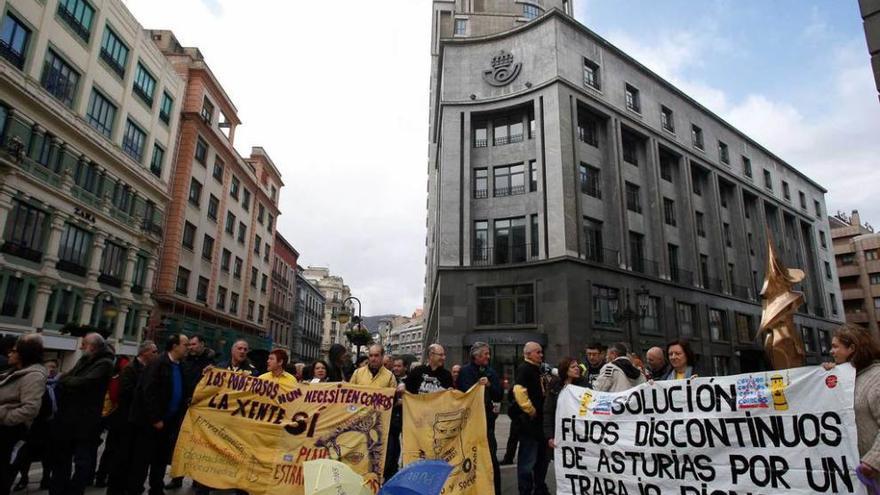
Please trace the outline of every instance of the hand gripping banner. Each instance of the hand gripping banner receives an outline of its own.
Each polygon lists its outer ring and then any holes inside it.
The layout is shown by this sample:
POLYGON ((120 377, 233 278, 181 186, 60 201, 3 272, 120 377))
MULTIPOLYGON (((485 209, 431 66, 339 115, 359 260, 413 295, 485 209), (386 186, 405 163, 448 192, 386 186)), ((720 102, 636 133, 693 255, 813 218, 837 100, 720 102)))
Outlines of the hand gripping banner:
POLYGON ((425 459, 437 459, 447 461, 453 468, 441 492, 445 495, 460 494, 474 494, 485 495, 494 492, 492 465, 488 446, 483 385, 475 385, 468 392, 446 391, 415 395, 406 392, 403 399, 403 431, 402 454, 404 464, 425 459))
POLYGON ((827 371, 817 366, 722 377, 653 382, 618 393, 605 393, 568 385, 559 396, 555 428, 555 473, 558 494, 661 495, 812 494, 816 493, 865 494, 854 470, 859 464, 853 406, 855 371, 849 364, 827 371))
POLYGON ((183 422, 173 456, 172 476, 187 476, 207 486, 218 489, 239 488, 251 494, 303 494, 303 462, 328 457, 343 462, 367 480, 375 494, 381 482, 388 431, 395 390, 391 388, 373 388, 339 383, 301 384, 291 389, 284 389, 277 383, 223 370, 212 369, 206 372, 199 384, 183 422))

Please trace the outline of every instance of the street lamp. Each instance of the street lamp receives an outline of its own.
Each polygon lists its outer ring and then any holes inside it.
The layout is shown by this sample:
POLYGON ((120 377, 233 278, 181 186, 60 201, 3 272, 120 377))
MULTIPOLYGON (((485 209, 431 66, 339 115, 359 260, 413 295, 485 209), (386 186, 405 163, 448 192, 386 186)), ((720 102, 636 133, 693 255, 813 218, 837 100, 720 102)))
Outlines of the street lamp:
POLYGON ((351 296, 346 298, 342 302, 342 308, 337 314, 336 318, 339 323, 345 326, 350 320, 354 327, 346 332, 346 337, 349 341, 349 343, 356 346, 356 357, 360 358, 361 346, 366 345, 372 342, 372 338, 369 333, 363 330, 361 324, 362 320, 361 311, 361 301, 355 297, 351 296), (356 301, 358 306, 357 317, 347 310, 346 303, 351 300, 356 301))
POLYGON ((634 321, 641 321, 647 315, 649 290, 643 285, 635 291, 638 310, 632 308, 630 304, 629 289, 624 287, 624 308, 612 314, 612 317, 617 324, 626 325, 627 336, 627 340, 631 348, 634 348, 634 337, 631 323, 634 321))

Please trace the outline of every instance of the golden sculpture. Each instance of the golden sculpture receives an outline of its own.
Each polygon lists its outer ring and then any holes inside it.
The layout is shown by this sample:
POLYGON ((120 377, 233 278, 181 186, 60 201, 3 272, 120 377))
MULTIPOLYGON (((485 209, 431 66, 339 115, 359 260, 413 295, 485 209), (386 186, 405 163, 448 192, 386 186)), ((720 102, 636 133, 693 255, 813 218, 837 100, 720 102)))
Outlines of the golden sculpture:
POLYGON ((776 255, 772 240, 768 231, 768 260, 766 277, 761 293, 763 300, 762 319, 757 337, 759 343, 763 344, 768 359, 772 368, 777 370, 803 366, 805 361, 805 350, 802 336, 793 323, 793 316, 799 306, 805 302, 803 292, 792 291, 792 286, 804 280, 805 276, 803 270, 786 268, 776 255))

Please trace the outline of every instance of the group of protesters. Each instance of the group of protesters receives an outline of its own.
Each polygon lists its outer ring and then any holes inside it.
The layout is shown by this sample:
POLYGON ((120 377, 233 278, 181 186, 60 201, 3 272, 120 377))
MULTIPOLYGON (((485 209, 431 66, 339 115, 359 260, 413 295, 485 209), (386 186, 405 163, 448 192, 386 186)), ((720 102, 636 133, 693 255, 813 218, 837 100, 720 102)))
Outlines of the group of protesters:
MULTIPOLYGON (((164 481, 181 423, 199 380, 209 367, 245 373, 278 383, 285 388, 301 383, 348 382, 357 385, 397 389, 387 445, 384 479, 390 479, 399 469, 403 420, 401 396, 404 390, 417 395, 455 389, 465 392, 475 385, 484 386, 487 435, 496 493, 500 494, 500 465, 513 463, 516 454, 518 491, 522 495, 549 494, 545 479, 554 443, 557 398, 567 384, 608 392, 619 392, 647 382, 695 378, 695 354, 685 339, 647 350, 644 360, 621 343, 587 345, 583 359, 563 357, 555 369, 545 364, 542 346, 535 342, 526 343, 506 405, 511 424, 505 457, 498 461, 495 426, 505 394, 501 379, 490 365, 491 347, 479 341, 470 348, 469 362, 446 367, 446 351, 439 343, 429 346, 425 364, 415 364, 405 357, 386 355, 381 345, 371 345, 365 358, 353 363, 349 349, 339 344, 332 345, 325 360, 293 364, 284 349, 270 351, 262 375, 248 357, 250 350, 246 340, 233 342, 228 360, 221 362, 199 335, 171 334, 159 345, 144 340, 131 360, 117 355, 101 335, 92 332, 81 339, 81 357, 71 369, 58 374, 58 361, 44 360, 41 334, 33 333, 7 343, 8 350, 0 358, 0 495, 27 488, 31 463, 42 462, 43 470, 39 486, 53 495, 80 495, 87 486, 106 487, 108 494, 142 494, 146 481, 151 495, 183 486, 182 477, 164 481)), ((856 368, 855 413, 862 473, 878 479, 880 459, 880 343, 868 330, 847 324, 835 331, 831 351, 834 361, 825 367, 849 362, 856 368)), ((196 494, 208 493, 211 488, 192 482, 196 494)))

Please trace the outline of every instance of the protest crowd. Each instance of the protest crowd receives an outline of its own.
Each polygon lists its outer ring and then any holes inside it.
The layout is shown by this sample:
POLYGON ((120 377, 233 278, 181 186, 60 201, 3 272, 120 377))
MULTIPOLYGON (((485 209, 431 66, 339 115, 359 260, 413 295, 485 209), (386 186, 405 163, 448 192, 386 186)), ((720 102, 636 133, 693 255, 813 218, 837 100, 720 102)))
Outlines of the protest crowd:
MULTIPOLYGON (((81 495, 87 486, 106 487, 108 494, 142 494, 146 483, 150 495, 183 486, 183 478, 166 478, 177 435, 193 393, 206 370, 219 369, 252 375, 284 387, 327 382, 348 382, 354 385, 396 389, 385 458, 384 479, 390 479, 400 467, 403 414, 400 397, 403 393, 426 394, 453 389, 465 391, 476 385, 484 387, 486 430, 496 493, 500 494, 500 465, 516 463, 517 484, 520 495, 549 494, 545 479, 554 447, 557 401, 565 386, 576 385, 603 392, 620 392, 644 383, 695 378, 695 354, 686 340, 674 340, 663 348, 650 348, 643 359, 622 343, 590 344, 582 357, 562 357, 555 368, 546 365, 542 347, 532 341, 523 347, 523 361, 509 390, 503 390, 501 379, 490 365, 490 345, 481 342, 472 345, 469 362, 449 366, 443 346, 435 343, 429 347, 425 364, 415 364, 402 357, 385 355, 382 345, 371 345, 365 359, 355 364, 347 347, 334 343, 325 359, 309 363, 292 363, 283 349, 270 352, 262 375, 250 360, 247 341, 234 342, 228 359, 220 361, 199 335, 172 334, 162 343, 144 341, 133 358, 115 355, 112 346, 95 332, 81 338, 81 356, 72 368, 59 373, 57 361, 44 361, 41 335, 36 333, 0 342, 5 347, 0 358, 0 495, 23 490, 33 483, 55 495, 81 495), (504 404, 512 423, 504 458, 498 459, 495 425, 504 404), (29 480, 30 465, 39 462, 43 467, 41 480, 29 480)), ((846 324, 835 331, 831 353, 835 362, 825 364, 826 369, 848 362, 856 369, 855 412, 860 469, 867 478, 880 479, 880 343, 867 330, 846 324)), ((209 493, 212 488, 193 482, 195 493, 209 493)), ((247 493, 248 486, 240 486, 240 493, 247 493)))

